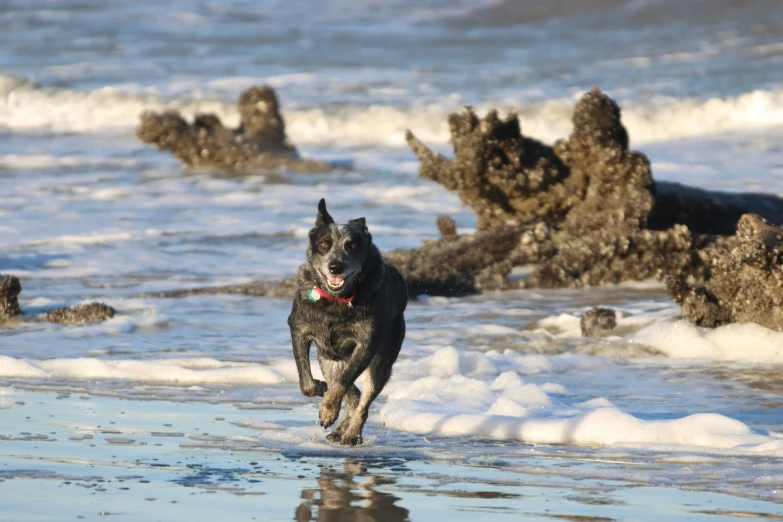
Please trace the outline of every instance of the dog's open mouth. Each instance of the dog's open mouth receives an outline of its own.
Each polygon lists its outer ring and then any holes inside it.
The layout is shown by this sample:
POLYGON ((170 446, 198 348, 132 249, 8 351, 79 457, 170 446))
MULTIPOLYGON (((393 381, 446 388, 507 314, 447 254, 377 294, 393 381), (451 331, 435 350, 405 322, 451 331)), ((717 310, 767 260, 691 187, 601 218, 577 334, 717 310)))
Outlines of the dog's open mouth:
POLYGON ((328 275, 321 272, 321 274, 326 283, 326 285, 329 290, 336 291, 340 290, 344 286, 345 280, 345 275, 328 275))

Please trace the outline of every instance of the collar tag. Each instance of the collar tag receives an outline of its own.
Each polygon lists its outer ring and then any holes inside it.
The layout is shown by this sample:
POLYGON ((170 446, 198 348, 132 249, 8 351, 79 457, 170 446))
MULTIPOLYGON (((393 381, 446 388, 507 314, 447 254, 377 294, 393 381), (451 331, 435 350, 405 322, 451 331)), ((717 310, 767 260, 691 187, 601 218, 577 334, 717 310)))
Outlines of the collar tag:
POLYGON ((325 292, 316 285, 314 287, 307 291, 307 296, 310 301, 316 302, 323 298, 326 300, 339 302, 340 303, 345 304, 350 307, 353 307, 352 302, 356 295, 355 293, 347 298, 334 297, 325 292))

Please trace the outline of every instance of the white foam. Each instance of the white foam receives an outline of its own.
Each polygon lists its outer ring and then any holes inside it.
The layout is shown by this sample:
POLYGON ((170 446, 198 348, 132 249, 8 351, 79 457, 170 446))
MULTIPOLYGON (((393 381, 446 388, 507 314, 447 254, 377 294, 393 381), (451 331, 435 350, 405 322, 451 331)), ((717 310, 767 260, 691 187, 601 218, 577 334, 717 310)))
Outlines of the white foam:
MULTIPOLYGON (((571 398, 563 385, 554 381, 538 384, 526 381, 525 375, 549 374, 553 376, 598 366, 605 368, 608 362, 601 358, 570 354, 551 356, 519 354, 510 350, 482 352, 434 346, 430 356, 410 355, 396 363, 394 377, 382 392, 379 421, 388 428, 419 434, 458 437, 472 436, 537 444, 570 444, 676 450, 716 451, 783 456, 783 434, 755 432, 744 423, 719 414, 699 413, 668 420, 643 420, 623 411, 605 397, 571 398)), ((143 383, 164 382, 190 385, 215 384, 234 386, 259 385, 296 387, 297 373, 294 362, 287 358, 265 364, 221 361, 210 357, 150 360, 108 360, 88 357, 34 360, 0 356, 0 377, 19 379, 119 380, 143 383)), ((300 433, 259 425, 265 436, 290 445, 322 439, 323 430, 303 427, 300 433)), ((322 378, 316 363, 313 368, 315 378, 322 378)))
MULTIPOLYGON (((0 75, 0 126, 23 132, 85 133, 111 131, 130 132, 138 123, 139 115, 145 110, 177 109, 189 118, 197 112, 214 112, 228 125, 238 125, 238 116, 233 102, 205 97, 199 89, 190 95, 171 99, 152 92, 138 92, 130 87, 106 87, 88 92, 38 86, 31 82, 12 75, 0 75)), ((288 134, 296 144, 314 146, 360 146, 365 145, 405 147, 405 129, 412 129, 420 139, 431 145, 444 146, 449 143, 447 116, 462 109, 459 96, 444 97, 445 102, 404 106, 386 105, 323 107, 294 109, 295 102, 286 103, 286 92, 281 93, 288 134)), ((659 99, 643 105, 637 102, 623 103, 623 120, 635 144, 714 134, 720 132, 763 128, 783 124, 783 90, 759 90, 732 97, 702 100, 680 99, 659 99)), ((488 100, 475 108, 481 114, 492 108, 518 111, 524 134, 549 142, 568 135, 571 130, 571 118, 577 97, 554 99, 538 103, 488 100)), ((244 85, 250 81, 245 78, 227 78, 224 85, 219 82, 212 87, 219 91, 227 86, 244 85)), ((309 77, 294 76, 290 78, 276 78, 277 83, 312 81, 309 77)))
POLYGON ((12 154, 0 155, 0 167, 11 169, 25 170, 26 169, 44 169, 67 168, 90 166, 101 166, 122 167, 127 168, 135 166, 136 162, 132 160, 115 158, 99 158, 81 155, 72 155, 58 156, 47 154, 36 153, 27 155, 19 154, 12 154))
POLYGON ((136 382, 168 382, 194 384, 255 384, 272 385, 291 381, 291 377, 296 375, 296 370, 293 362, 285 361, 270 365, 224 362, 206 358, 189 359, 133 360, 102 360, 95 358, 54 359, 46 360, 22 360, 0 355, 0 376, 12 378, 64 378, 81 380, 92 379, 109 379, 130 380, 136 382))
POLYGON ((740 453, 759 453, 783 457, 783 436, 756 433, 742 422, 717 414, 696 414, 677 419, 649 421, 639 419, 612 406, 610 402, 601 398, 568 406, 560 401, 551 399, 542 388, 533 384, 525 384, 504 373, 494 382, 503 381, 500 385, 489 386, 483 381, 458 375, 446 379, 432 376, 405 382, 396 381, 388 390, 388 400, 381 410, 380 419, 388 427, 419 434, 459 437, 472 436, 537 444, 573 444, 602 446, 617 445, 645 446, 651 449, 658 445, 674 445, 692 448, 729 450, 740 453))
POLYGON ((700 328, 686 321, 659 322, 642 329, 631 337, 630 341, 651 346, 671 357, 682 358, 706 358, 727 361, 733 361, 754 363, 783 364, 783 332, 774 331, 753 323, 727 325, 713 329, 700 328))

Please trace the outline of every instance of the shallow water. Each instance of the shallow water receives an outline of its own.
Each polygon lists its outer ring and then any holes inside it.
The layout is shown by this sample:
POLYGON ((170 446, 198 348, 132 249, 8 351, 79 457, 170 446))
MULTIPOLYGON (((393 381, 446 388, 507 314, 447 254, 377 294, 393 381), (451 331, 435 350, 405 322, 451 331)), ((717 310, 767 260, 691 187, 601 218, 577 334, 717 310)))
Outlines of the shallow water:
POLYGON ((403 142, 406 127, 439 150, 449 152, 446 116, 464 104, 518 110, 525 134, 550 142, 568 134, 574 99, 595 83, 620 102, 633 145, 650 156, 655 177, 728 191, 749 190, 783 194, 783 60, 781 7, 775 2, 604 1, 600 2, 386 2, 381 4, 274 2, 93 3, 69 0, 44 7, 23 2, 6 3, 0 17, 0 269, 21 277, 23 320, 0 331, 1 497, 18 499, 8 511, 18 520, 51 519, 41 498, 56 499, 69 516, 181 516, 203 520, 228 510, 269 520, 368 502, 385 507, 363 515, 419 519, 448 508, 451 517, 475 518, 476 513, 552 519, 585 516, 658 521, 662 512, 681 518, 779 517, 783 486, 782 335, 749 324, 704 331, 676 320, 679 312, 656 281, 585 290, 520 291, 459 299, 430 298, 412 302, 407 311, 408 335, 394 378, 372 409, 364 448, 346 449, 327 444, 315 423, 318 403, 299 395, 286 324, 288 301, 242 296, 204 296, 175 299, 141 298, 145 292, 285 277, 296 271, 321 196, 339 221, 365 215, 376 242, 383 250, 411 247, 436 236, 435 217, 448 213, 465 233, 475 227, 475 216, 440 186, 416 177, 417 162, 403 142), (239 177, 183 170, 175 159, 137 141, 132 131, 143 109, 211 110, 235 124, 234 102, 241 88, 264 81, 278 89, 291 138, 305 155, 353 166, 333 174, 254 172, 239 177), (121 313, 98 326, 64 327, 32 320, 51 307, 102 300, 121 313), (623 314, 615 336, 597 341, 580 337, 578 315, 595 304, 613 307, 623 314), (131 488, 120 490, 120 476, 137 476, 131 488))
MULTIPOLYGON (((486 454, 460 455, 444 451, 445 441, 408 437, 405 450, 390 450, 381 445, 345 451, 319 445, 312 421, 313 407, 267 408, 250 411, 232 406, 177 401, 175 417, 171 413, 172 403, 129 401, 86 393, 60 394, 4 389, 0 401, 4 419, 0 468, 0 485, 4 493, 4 516, 14 520, 86 519, 211 518, 230 512, 235 519, 303 520, 319 519, 401 521, 448 513, 450 520, 474 520, 478 516, 496 519, 655 520, 663 514, 689 520, 727 520, 739 516, 780 519, 783 509, 766 499, 738 498, 712 489, 710 473, 720 469, 726 461, 715 457, 589 451, 578 456, 564 447, 554 451, 527 445, 523 454, 486 441, 474 441, 474 448, 485 447, 486 454), (311 430, 312 442, 284 449, 255 441, 258 430, 271 427, 278 432, 293 426, 311 430)), ((770 472, 766 459, 731 458, 732 468, 752 467, 770 472)), ((733 476, 731 482, 745 487, 745 480, 733 476)))

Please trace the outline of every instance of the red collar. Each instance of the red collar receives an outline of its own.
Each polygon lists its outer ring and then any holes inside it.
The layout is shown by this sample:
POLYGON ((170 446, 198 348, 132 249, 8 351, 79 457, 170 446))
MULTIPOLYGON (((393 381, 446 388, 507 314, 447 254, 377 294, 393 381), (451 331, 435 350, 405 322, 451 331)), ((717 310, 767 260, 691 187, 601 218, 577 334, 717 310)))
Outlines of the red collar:
POLYGON ((352 306, 352 302, 356 296, 355 291, 350 297, 346 298, 334 297, 323 290, 316 285, 314 285, 313 289, 308 292, 308 296, 310 300, 316 301, 322 298, 327 300, 334 301, 352 306), (315 297, 316 294, 319 297, 315 297))

